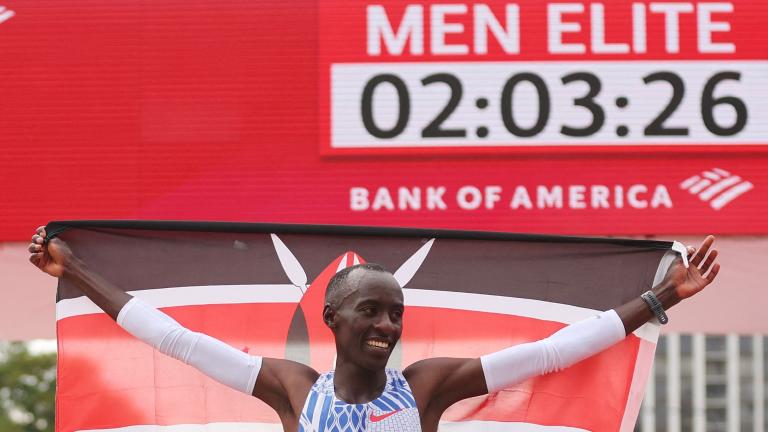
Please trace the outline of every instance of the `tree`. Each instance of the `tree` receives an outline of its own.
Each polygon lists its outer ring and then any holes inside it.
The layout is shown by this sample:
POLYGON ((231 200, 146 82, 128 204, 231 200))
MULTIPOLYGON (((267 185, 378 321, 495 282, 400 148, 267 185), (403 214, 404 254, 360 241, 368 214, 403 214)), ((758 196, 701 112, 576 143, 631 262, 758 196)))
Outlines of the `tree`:
POLYGON ((36 354, 31 353, 23 342, 0 342, 0 431, 7 432, 50 432, 54 431, 55 407, 56 367, 56 353, 36 354))

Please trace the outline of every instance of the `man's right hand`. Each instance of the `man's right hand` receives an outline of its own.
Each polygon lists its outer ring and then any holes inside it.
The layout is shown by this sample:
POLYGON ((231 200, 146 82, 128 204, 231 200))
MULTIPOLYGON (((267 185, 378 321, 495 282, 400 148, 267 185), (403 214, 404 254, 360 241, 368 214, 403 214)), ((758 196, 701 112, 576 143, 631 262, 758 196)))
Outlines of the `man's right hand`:
POLYGON ((45 226, 37 227, 36 234, 32 236, 31 242, 28 247, 29 252, 31 253, 30 262, 36 266, 44 272, 56 277, 61 277, 64 272, 65 266, 72 257, 71 249, 62 241, 56 238, 50 240, 46 246, 45 241, 46 235, 45 226))

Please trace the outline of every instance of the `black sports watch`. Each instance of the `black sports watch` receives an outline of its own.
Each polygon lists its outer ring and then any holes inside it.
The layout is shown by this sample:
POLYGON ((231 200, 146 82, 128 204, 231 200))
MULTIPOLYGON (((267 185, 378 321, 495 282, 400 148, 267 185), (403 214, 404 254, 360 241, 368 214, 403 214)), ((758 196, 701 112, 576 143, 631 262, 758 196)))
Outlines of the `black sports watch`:
POLYGON ((661 303, 652 291, 649 290, 641 295, 641 299, 647 304, 658 320, 661 325, 667 324, 669 320, 661 303))

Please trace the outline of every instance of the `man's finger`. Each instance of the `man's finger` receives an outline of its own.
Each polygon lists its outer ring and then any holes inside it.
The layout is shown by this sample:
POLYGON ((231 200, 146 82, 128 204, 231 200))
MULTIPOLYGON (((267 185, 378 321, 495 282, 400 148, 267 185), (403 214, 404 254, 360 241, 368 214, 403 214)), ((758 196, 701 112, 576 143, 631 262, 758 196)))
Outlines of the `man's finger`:
POLYGON ((705 238, 700 247, 693 257, 691 259, 691 263, 697 267, 702 261, 707 254, 708 251, 714 241, 714 237, 710 235, 705 238))
POLYGON ((696 248, 693 246, 688 245, 686 249, 687 249, 687 253, 688 257, 690 257, 696 252, 696 248))
POLYGON ((708 284, 712 283, 716 277, 720 269, 720 265, 719 263, 715 263, 712 268, 710 272, 706 277, 706 279, 708 282, 708 284))
POLYGON ((707 271, 713 263, 718 254, 718 252, 716 249, 712 249, 704 262, 700 268, 701 273, 703 274, 707 272, 707 271))
POLYGON ((36 230, 37 234, 43 237, 45 237, 45 226, 39 226, 36 230))
POLYGON ((39 267, 40 259, 41 261, 43 253, 35 253, 29 256, 31 257, 29 258, 30 262, 39 267))

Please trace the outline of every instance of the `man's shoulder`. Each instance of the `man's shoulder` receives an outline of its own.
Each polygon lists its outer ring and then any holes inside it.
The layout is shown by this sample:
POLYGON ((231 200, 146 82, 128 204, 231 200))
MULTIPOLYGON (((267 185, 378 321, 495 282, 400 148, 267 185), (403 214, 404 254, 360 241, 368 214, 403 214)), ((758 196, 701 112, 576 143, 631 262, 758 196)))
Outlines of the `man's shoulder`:
POLYGON ((263 365, 267 365, 277 373, 286 375, 297 376, 306 379, 316 380, 320 375, 317 371, 303 363, 285 359, 273 358, 265 358, 263 360, 263 365))
POLYGON ((414 392, 423 394, 432 395, 447 384, 453 384, 457 377, 461 381, 467 367, 472 365, 473 360, 479 363, 478 359, 438 357, 421 360, 414 363, 403 370, 403 375, 410 385, 414 392))
POLYGON ((317 381, 320 376, 318 372, 305 364, 289 360, 272 358, 264 358, 262 368, 259 378, 264 380, 267 389, 281 389, 288 393, 290 399, 299 398, 305 396, 310 387, 317 381))
POLYGON ((405 368, 402 372, 402 374, 406 379, 415 378, 420 375, 427 374, 431 375, 445 373, 449 372, 453 369, 467 361, 467 359, 452 358, 444 357, 436 357, 417 361, 405 368))

